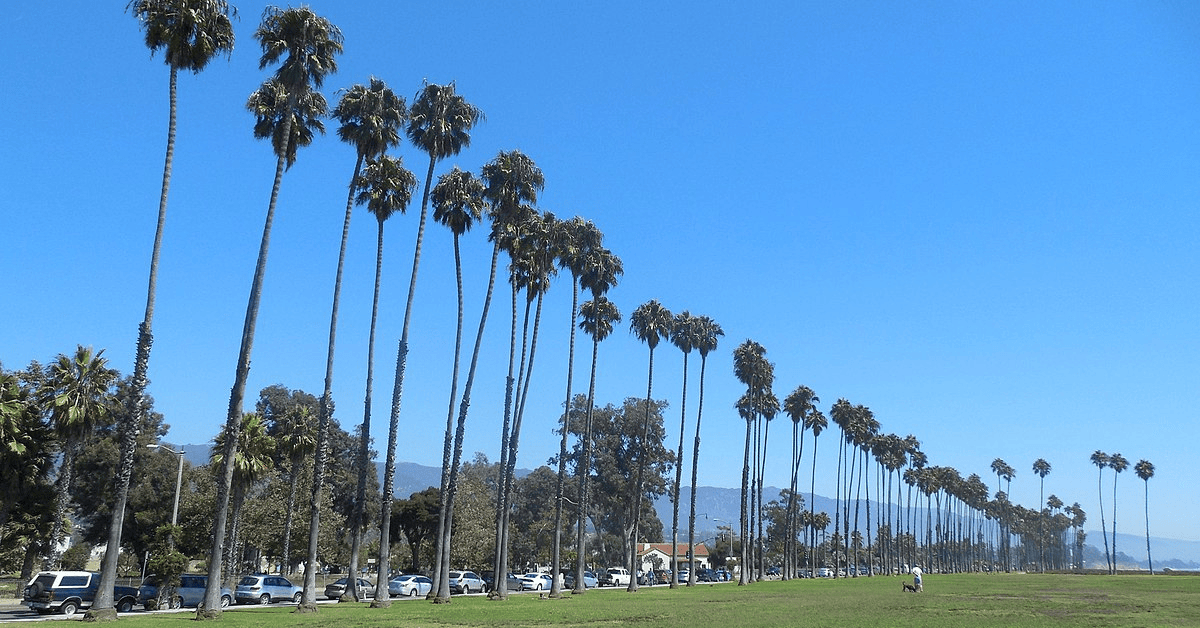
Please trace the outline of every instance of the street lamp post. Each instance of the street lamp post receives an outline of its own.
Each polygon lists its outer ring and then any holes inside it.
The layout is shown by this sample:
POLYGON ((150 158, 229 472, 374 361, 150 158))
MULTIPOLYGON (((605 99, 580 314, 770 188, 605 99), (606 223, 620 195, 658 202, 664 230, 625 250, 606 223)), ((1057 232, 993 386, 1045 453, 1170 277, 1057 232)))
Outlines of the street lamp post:
MULTIPOLYGON (((182 449, 177 451, 164 445, 158 444, 148 444, 146 448, 153 449, 161 449, 178 457, 178 467, 177 478, 171 522, 172 527, 177 526, 177 519, 180 495, 184 456, 185 452, 182 449)), ((173 548, 173 533, 170 537, 169 545, 173 548)))

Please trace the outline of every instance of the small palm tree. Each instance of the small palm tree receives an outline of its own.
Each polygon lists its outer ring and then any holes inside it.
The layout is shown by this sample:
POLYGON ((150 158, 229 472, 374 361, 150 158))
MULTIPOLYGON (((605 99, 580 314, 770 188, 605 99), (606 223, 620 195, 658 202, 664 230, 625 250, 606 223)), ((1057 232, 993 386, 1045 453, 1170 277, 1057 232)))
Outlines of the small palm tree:
POLYGON ((316 431, 309 408, 305 406, 295 406, 285 417, 285 426, 278 436, 277 450, 289 461, 289 490, 282 539, 282 548, 283 568, 287 573, 291 572, 291 533, 297 489, 304 460, 316 450, 316 431))
MULTIPOLYGON (((706 363, 708 355, 717 348, 720 336, 725 335, 719 324, 708 316, 699 316, 692 320, 696 334, 694 345, 700 356, 701 360, 696 429, 693 448, 688 535, 688 548, 695 547, 696 487, 698 479, 698 462, 701 440, 701 423, 703 406, 706 363)), ((690 570, 689 577, 689 586, 693 586, 695 581, 695 570, 690 570)))
MULTIPOLYGON (((61 459, 57 481, 57 511, 50 539, 53 546, 62 538, 64 523, 67 519, 73 482, 74 463, 82 443, 94 431, 96 426, 107 420, 111 413, 112 388, 116 382, 118 373, 108 367, 107 359, 103 357, 104 349, 94 353, 92 348, 79 345, 72 357, 61 353, 49 367, 48 378, 42 391, 43 405, 50 407, 50 419, 56 436, 61 443, 61 459)), ((50 561, 53 565, 59 559, 56 553, 50 561)))
MULTIPOLYGON (((240 428, 235 437, 239 440, 235 456, 230 466, 234 469, 233 476, 231 508, 231 523, 223 557, 227 578, 224 586, 231 589, 235 585, 239 573, 238 558, 239 527, 241 511, 250 488, 273 468, 272 460, 276 445, 268 433, 266 424, 261 415, 247 412, 243 417, 240 428)), ((225 467, 226 444, 230 433, 223 431, 215 437, 210 459, 210 467, 216 469, 225 467)))
MULTIPOLYGON (((631 332, 649 347, 648 383, 644 416, 640 441, 640 452, 635 483, 635 494, 633 535, 631 541, 630 570, 631 574, 636 570, 640 525, 641 501, 647 445, 645 441, 648 437, 649 429, 653 375, 654 351, 660 341, 669 338, 673 320, 672 314, 656 300, 651 300, 635 309, 631 316, 631 332)), ((637 577, 631 577, 627 589, 630 593, 638 590, 637 577)))
POLYGON ((1145 507, 1146 525, 1147 555, 1150 574, 1153 575, 1153 566, 1151 554, 1148 509, 1148 480, 1152 478, 1154 474, 1155 468, 1153 464, 1147 460, 1143 459, 1136 464, 1134 469, 1139 478, 1143 480, 1145 484, 1145 507))
POLYGON ((1102 477, 1104 468, 1108 466, 1110 460, 1109 456, 1100 450, 1096 450, 1090 457, 1091 462, 1098 467, 1099 471, 1098 484, 1099 502, 1101 518, 1102 536, 1105 546, 1106 569, 1111 571, 1113 562, 1109 550, 1108 544, 1107 529, 1104 518, 1102 477))
MULTIPOLYGON (((275 173, 245 319, 225 427, 226 432, 236 435, 241 425, 242 409, 269 247, 271 229, 283 173, 295 160, 298 147, 311 141, 311 129, 324 131, 319 120, 326 112, 325 99, 317 92, 327 75, 337 71, 336 56, 342 52, 343 36, 338 28, 306 7, 283 9, 271 6, 265 10, 261 22, 254 35, 261 45, 260 70, 281 61, 273 77, 252 95, 247 105, 256 116, 255 138, 270 138, 277 159, 275 173), (302 121, 298 129, 292 130, 297 120, 302 121)), ((232 462, 235 458, 238 438, 228 438, 224 455, 223 470, 218 482, 208 577, 205 592, 203 617, 220 617, 221 561, 233 474, 232 462)))

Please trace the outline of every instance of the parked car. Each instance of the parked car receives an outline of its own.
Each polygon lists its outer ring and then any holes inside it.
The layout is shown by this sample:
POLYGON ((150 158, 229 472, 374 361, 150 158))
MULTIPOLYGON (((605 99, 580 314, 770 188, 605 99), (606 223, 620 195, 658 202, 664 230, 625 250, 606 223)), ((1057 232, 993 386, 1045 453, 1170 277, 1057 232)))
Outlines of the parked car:
POLYGON ((472 571, 452 571, 448 574, 451 593, 460 593, 467 594, 485 591, 486 586, 482 578, 472 571))
POLYGON ((690 576, 689 574, 689 570, 685 569, 681 569, 678 573, 678 583, 682 583, 686 584, 688 581, 690 576))
MULTIPOLYGON (((584 588, 593 588, 597 587, 599 583, 598 579, 594 573, 590 571, 585 571, 584 573, 583 580, 584 588)), ((572 571, 564 575, 564 587, 570 589, 574 589, 575 585, 575 573, 572 571)))
MULTIPOLYGON (((138 603, 143 605, 146 610, 154 610, 158 608, 164 608, 177 609, 181 607, 196 607, 203 601, 207 582, 207 574, 182 574, 173 595, 160 606, 158 600, 159 589, 162 584, 158 576, 152 574, 145 577, 138 590, 138 603)), ((233 592, 225 587, 221 587, 221 607, 225 608, 233 603, 233 592)))
POLYGON ((552 580, 549 574, 530 572, 519 577, 522 583, 521 590, 526 591, 534 591, 549 590, 552 584, 552 580))
POLYGON ((625 586, 629 585, 631 578, 629 571, 626 569, 618 567, 609 567, 601 577, 601 584, 607 586, 625 586))
MULTIPOLYGON (((347 591, 347 585, 349 578, 341 578, 327 585, 324 592, 325 596, 329 599, 340 599, 347 591)), ((365 579, 359 578, 357 581, 357 599, 362 600, 374 597, 375 585, 365 579)))
POLYGON ((293 584, 283 576, 260 575, 245 575, 237 584, 234 594, 235 601, 239 604, 266 604, 276 601, 289 601, 300 603, 302 596, 302 588, 293 584))
MULTIPOLYGON (((521 591, 521 582, 518 576, 512 572, 508 572, 506 580, 506 591, 521 591)), ((493 591, 495 588, 495 580, 492 571, 484 571, 482 577, 485 583, 486 591, 493 591)))
POLYGON ((431 591, 433 584, 430 578, 422 575, 414 574, 402 574, 389 580, 389 596, 405 596, 414 597, 427 595, 431 591))
MULTIPOLYGON (((39 614, 47 614, 58 612, 68 616, 74 615, 78 610, 90 608, 98 591, 100 577, 100 573, 77 571, 44 571, 38 573, 25 587, 23 593, 23 604, 39 614)), ((130 612, 137 601, 138 591, 132 587, 124 586, 114 586, 114 608, 119 612, 130 612)))
POLYGON ((704 568, 704 569, 696 569, 696 582, 715 582, 719 581, 717 574, 713 569, 704 568))

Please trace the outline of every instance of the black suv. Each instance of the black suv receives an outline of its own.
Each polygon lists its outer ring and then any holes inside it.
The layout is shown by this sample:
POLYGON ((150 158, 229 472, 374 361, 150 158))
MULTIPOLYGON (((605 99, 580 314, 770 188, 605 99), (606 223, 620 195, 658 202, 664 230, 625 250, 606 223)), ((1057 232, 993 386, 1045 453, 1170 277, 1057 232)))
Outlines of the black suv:
MULTIPOLYGON (((23 604, 40 614, 59 612, 69 617, 79 610, 88 608, 92 605, 98 589, 100 578, 100 573, 76 571, 45 571, 37 574, 24 589, 23 604)), ((137 600, 138 590, 129 586, 114 586, 114 606, 118 612, 130 612, 137 600)))

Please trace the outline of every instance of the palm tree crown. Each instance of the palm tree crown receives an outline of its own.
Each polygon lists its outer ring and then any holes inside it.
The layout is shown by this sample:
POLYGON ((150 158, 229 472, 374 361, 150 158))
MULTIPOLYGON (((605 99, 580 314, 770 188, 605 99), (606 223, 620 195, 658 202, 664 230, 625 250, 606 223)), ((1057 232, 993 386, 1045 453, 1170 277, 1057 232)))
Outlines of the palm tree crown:
POLYGON ((298 92, 322 87, 324 78, 337 71, 336 55, 343 53, 343 36, 340 30, 328 20, 316 14, 308 7, 282 9, 269 5, 264 11, 260 25, 253 35, 260 42, 262 50, 259 67, 260 71, 282 59, 281 67, 275 73, 275 78, 290 91, 298 92))
POLYGON ((163 49, 165 62, 174 70, 188 70, 198 73, 218 54, 230 55, 234 45, 234 35, 230 18, 236 16, 236 10, 224 0, 133 0, 127 6, 142 24, 146 45, 153 53, 163 49))
POLYGON ((426 82, 413 103, 406 132, 411 142, 436 161, 457 154, 470 143, 470 131, 477 124, 485 119, 483 112, 456 93, 454 83, 439 85, 426 82))
POLYGON ((371 76, 369 87, 358 84, 344 91, 332 114, 340 123, 337 133, 340 140, 355 146, 357 154, 364 158, 374 158, 380 156, 389 148, 398 145, 400 141, 400 129, 407 115, 406 103, 403 97, 397 95, 380 79, 371 76))

